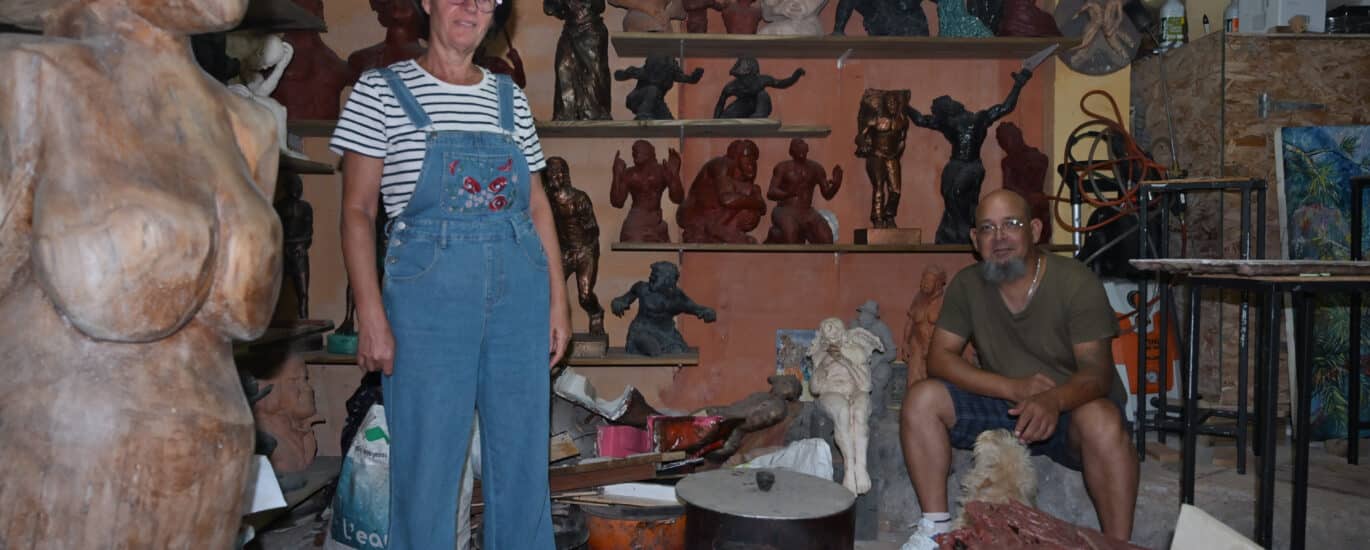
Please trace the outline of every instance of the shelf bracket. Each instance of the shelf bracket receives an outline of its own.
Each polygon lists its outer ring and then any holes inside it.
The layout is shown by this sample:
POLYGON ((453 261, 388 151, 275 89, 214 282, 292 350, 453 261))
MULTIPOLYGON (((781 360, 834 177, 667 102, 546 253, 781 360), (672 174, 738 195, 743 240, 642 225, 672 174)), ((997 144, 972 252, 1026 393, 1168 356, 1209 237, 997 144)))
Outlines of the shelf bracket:
POLYGON ((842 70, 849 56, 854 52, 854 48, 847 48, 836 60, 836 67, 838 70, 842 70))

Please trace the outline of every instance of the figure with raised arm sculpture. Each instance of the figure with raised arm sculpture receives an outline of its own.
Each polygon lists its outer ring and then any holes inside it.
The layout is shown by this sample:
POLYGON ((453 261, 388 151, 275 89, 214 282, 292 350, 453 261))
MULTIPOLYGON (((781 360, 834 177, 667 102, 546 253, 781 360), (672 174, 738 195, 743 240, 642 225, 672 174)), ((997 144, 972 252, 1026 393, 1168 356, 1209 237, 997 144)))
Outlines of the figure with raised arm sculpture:
POLYGON ((796 83, 805 73, 804 69, 798 67, 789 78, 779 79, 761 74, 757 60, 749 55, 738 58, 729 74, 735 78, 724 86, 715 107, 714 118, 765 118, 771 115, 772 103, 769 95, 765 90, 768 86, 783 90, 796 83), (726 103, 729 97, 736 98, 731 104, 726 103))
POLYGON ((635 120, 670 120, 674 118, 670 109, 664 99, 667 92, 677 83, 693 84, 698 82, 703 74, 703 68, 697 68, 689 74, 685 74, 675 58, 664 55, 652 55, 647 57, 641 67, 633 66, 613 72, 616 81, 637 80, 635 87, 625 98, 627 108, 635 114, 635 120))
POLYGON ((674 319, 677 314, 692 314, 707 323, 715 322, 716 314, 713 309, 695 303, 677 286, 679 271, 675 264, 665 261, 652 263, 649 281, 634 283, 628 292, 614 299, 610 306, 615 315, 621 317, 635 301, 639 304, 638 313, 629 326, 625 348, 627 353, 651 356, 688 353, 689 347, 675 325, 674 319))
POLYGON ((668 227, 664 219, 661 204, 663 193, 667 192, 671 203, 680 204, 685 194, 680 177, 681 157, 674 149, 670 149, 668 159, 663 162, 657 160, 654 146, 646 140, 638 140, 633 143, 631 155, 634 164, 629 168, 617 152, 613 163, 610 202, 616 208, 622 208, 630 196, 633 200, 622 226, 619 242, 670 242, 668 227))
POLYGON ((808 158, 809 145, 801 138, 793 138, 789 150, 792 159, 776 164, 766 197, 777 202, 772 214, 772 224, 765 241, 769 244, 830 244, 834 242, 835 236, 829 223, 813 205, 815 189, 819 190, 825 200, 832 200, 840 188, 843 180, 843 172, 840 166, 834 166, 831 180, 822 165, 808 158))

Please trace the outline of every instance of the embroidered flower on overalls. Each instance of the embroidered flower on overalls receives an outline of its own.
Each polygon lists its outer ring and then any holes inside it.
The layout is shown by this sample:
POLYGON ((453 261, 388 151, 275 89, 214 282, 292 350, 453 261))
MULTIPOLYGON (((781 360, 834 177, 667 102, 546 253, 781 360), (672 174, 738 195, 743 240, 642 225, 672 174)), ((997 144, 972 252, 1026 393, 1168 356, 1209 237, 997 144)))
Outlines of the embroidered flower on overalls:
POLYGON ((490 201, 489 206, 490 210, 494 211, 498 211, 504 208, 508 204, 508 200, 505 196, 501 195, 497 195, 490 201))
POLYGON ((507 172, 511 170, 513 162, 512 158, 508 158, 505 163, 497 168, 497 170, 503 172, 507 172))
POLYGON ((477 180, 470 176, 467 176, 464 180, 463 185, 463 189, 469 193, 476 194, 481 192, 481 186, 477 180))
POLYGON ((449 174, 454 176, 460 162, 460 158, 452 161, 449 165, 449 174))
POLYGON ((488 188, 495 193, 501 193, 506 186, 508 182, 507 178, 503 176, 499 176, 493 180, 488 184, 488 188))

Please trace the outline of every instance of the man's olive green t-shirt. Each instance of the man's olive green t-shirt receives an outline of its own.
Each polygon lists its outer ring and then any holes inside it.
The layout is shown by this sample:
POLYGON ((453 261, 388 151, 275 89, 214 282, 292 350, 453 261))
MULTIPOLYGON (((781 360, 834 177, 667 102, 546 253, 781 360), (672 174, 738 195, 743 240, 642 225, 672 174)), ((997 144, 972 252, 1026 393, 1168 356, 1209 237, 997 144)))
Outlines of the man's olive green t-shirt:
MULTIPOLYGON (((1040 371, 1061 385, 1077 371, 1073 344, 1114 337, 1118 334, 1118 324, 1101 282, 1085 265, 1075 259, 1044 253, 1043 273, 1038 289, 1025 309, 1016 315, 1010 312, 997 287, 985 281, 979 265, 971 265, 958 273, 947 289, 937 326, 972 341, 982 368, 1012 378, 1027 378, 1040 371)), ((1120 405, 1126 403, 1125 389, 1115 370, 1109 398, 1120 405)), ((1035 272, 1035 264, 1028 267, 1029 276, 1035 272)))

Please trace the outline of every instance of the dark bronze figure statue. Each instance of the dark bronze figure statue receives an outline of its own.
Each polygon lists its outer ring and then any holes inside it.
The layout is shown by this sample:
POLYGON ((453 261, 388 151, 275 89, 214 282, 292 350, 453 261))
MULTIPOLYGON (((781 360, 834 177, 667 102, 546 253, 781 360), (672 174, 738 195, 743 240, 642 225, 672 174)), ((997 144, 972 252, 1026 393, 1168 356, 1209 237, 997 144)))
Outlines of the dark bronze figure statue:
POLYGON ((417 58, 426 51, 420 42, 423 31, 423 15, 419 6, 411 0, 370 0, 371 9, 376 12, 379 23, 387 29, 384 41, 349 54, 347 62, 353 72, 352 80, 355 81, 365 71, 373 68, 384 67, 397 62, 417 58))
POLYGON ((805 73, 804 69, 798 67, 789 78, 778 80, 768 75, 761 74, 757 60, 751 56, 738 57, 729 74, 735 78, 724 86, 715 108, 714 118, 767 118, 772 112, 772 102, 765 88, 770 87, 785 89, 796 83, 805 73), (737 98, 730 104, 725 104, 730 97, 737 98))
POLYGON ((759 150, 756 144, 749 140, 735 140, 729 144, 726 155, 712 159, 703 166, 693 182, 684 202, 677 212, 677 221, 682 231, 682 241, 689 243, 723 243, 754 244, 757 240, 747 233, 756 228, 767 210, 760 188, 755 183, 759 150))
POLYGON ((866 159, 866 171, 873 188, 870 220, 875 228, 896 228, 895 220, 901 193, 901 158, 904 152, 909 123, 905 110, 911 94, 910 90, 891 90, 865 89, 858 113, 858 129, 856 139, 856 156, 866 159))
POLYGON ((633 79, 638 80, 635 89, 626 96, 626 105, 634 114, 636 120, 670 120, 674 118, 669 106, 664 101, 665 94, 678 82, 688 84, 695 84, 702 78, 703 68, 697 68, 687 76, 675 58, 663 55, 647 56, 642 67, 631 66, 614 72, 615 80, 622 81, 633 79))
POLYGON ((283 229, 284 256, 284 276, 291 283, 297 302, 298 319, 308 319, 308 292, 310 276, 309 249, 312 243, 313 227, 313 215, 312 206, 302 198, 303 188, 301 177, 294 172, 280 171, 280 182, 284 184, 285 197, 273 204, 280 219, 283 229))
POLYGON ((1031 70, 1024 69, 1012 75, 1015 83, 1003 103, 975 112, 967 111, 962 104, 945 95, 934 99, 930 115, 925 115, 910 106, 906 107, 909 119, 917 126, 939 131, 952 145, 951 158, 942 171, 940 187, 945 206, 935 239, 936 244, 970 244, 969 232, 974 220, 974 212, 977 205, 985 172, 979 153, 991 125, 1014 110, 1021 89, 1031 77, 1031 70))
POLYGON ((674 323, 674 317, 679 314, 692 314, 707 323, 715 322, 716 316, 714 309, 696 304, 676 286, 679 278, 679 271, 675 264, 665 261, 652 263, 649 281, 635 283, 627 293, 614 299, 611 304, 612 312, 620 318, 635 300, 639 302, 638 314, 629 325, 625 350, 629 353, 651 356, 685 353, 690 350, 674 323))
POLYGON ((658 162, 654 146, 646 140, 636 140, 632 146, 633 167, 628 167, 617 152, 614 159, 610 201, 615 208, 622 208, 628 197, 632 197, 632 202, 621 229, 619 242, 670 242, 668 228, 663 216, 661 201, 663 192, 669 191, 671 203, 680 204, 685 194, 680 176, 681 156, 671 148, 666 162, 658 162))
MULTIPOLYGON (((293 58, 284 71, 272 96, 286 108, 288 120, 336 120, 340 114, 341 91, 353 82, 352 72, 347 63, 323 42, 318 31, 310 30, 296 30, 283 33, 283 39, 294 48, 293 58)), ((323 19, 323 0, 295 0, 297 4, 323 19)))
POLYGON ((554 98, 554 120, 611 120, 611 106, 609 72, 607 60, 609 35, 602 17, 605 7, 604 0, 544 0, 544 13, 565 21, 556 48, 556 76, 554 98))
POLYGON ((1003 187, 1015 191, 1024 197, 1030 205, 1032 217, 1042 222, 1043 230, 1038 244, 1049 243, 1053 225, 1050 215, 1050 203, 1044 190, 1047 172, 1049 167, 1049 158, 1040 150, 1027 144, 1024 139, 1021 129, 1011 122, 1003 122, 996 127, 996 140, 1005 153, 1001 163, 1003 178, 1003 187))
POLYGON ((796 138, 791 141, 789 152, 792 158, 776 165, 767 194, 767 198, 778 202, 772 214, 772 224, 765 241, 769 244, 832 244, 835 239, 831 226, 813 206, 814 189, 818 188, 825 200, 831 200, 839 190, 843 179, 843 172, 840 166, 834 166, 831 181, 827 177, 826 171, 821 164, 807 158, 809 147, 804 140, 796 138))
POLYGON ((867 34, 873 36, 929 36, 928 23, 921 6, 921 0, 839 0, 835 14, 834 35, 845 35, 844 30, 853 11, 861 14, 864 28, 867 34))
POLYGON ((583 191, 572 186, 568 163, 562 157, 549 157, 547 161, 543 182, 552 210, 562 251, 562 263, 565 274, 574 274, 577 286, 577 298, 582 309, 587 313, 589 320, 589 334, 597 336, 605 334, 603 322, 604 311, 594 291, 600 255, 599 230, 590 196, 583 191))

